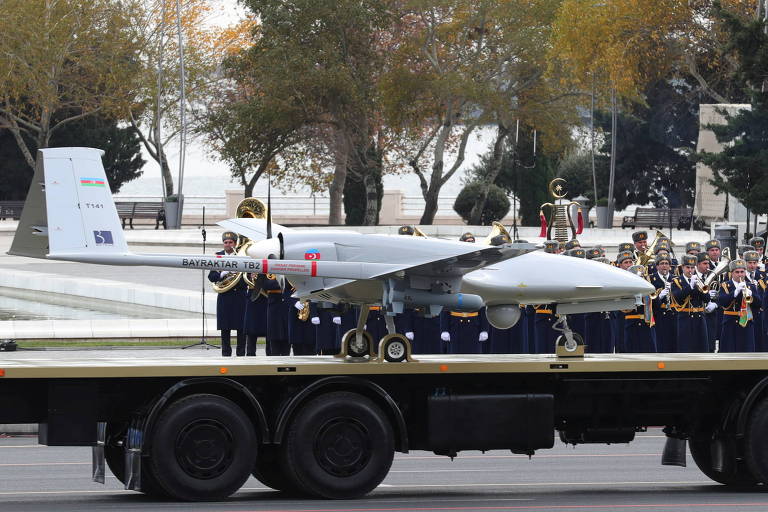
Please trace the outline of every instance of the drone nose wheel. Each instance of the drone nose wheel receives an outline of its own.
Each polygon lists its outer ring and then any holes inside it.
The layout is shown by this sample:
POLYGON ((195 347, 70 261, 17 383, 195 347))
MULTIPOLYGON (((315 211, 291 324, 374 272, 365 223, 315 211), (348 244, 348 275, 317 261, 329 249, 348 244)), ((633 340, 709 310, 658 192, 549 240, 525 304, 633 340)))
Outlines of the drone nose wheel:
POLYGON ((410 360, 411 350, 411 345, 409 340, 403 334, 388 334, 381 339, 379 345, 379 358, 380 358, 387 362, 400 362, 410 360))

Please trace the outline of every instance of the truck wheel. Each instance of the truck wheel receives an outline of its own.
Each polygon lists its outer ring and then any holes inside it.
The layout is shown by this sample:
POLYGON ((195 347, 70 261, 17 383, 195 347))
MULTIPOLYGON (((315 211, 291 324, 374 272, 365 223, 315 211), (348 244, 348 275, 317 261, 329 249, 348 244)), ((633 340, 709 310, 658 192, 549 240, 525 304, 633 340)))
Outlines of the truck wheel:
POLYGON ((694 461, 701 471, 708 477, 714 481, 725 485, 737 487, 744 487, 756 485, 756 480, 743 461, 736 460, 735 451, 735 447, 732 440, 724 440, 724 471, 715 471, 712 462, 712 450, 713 442, 711 433, 706 435, 691 437, 689 440, 689 446, 691 455, 694 461))
POLYGON ((768 399, 765 399, 752 410, 746 431, 745 442, 745 458, 750 469, 756 480, 763 483, 768 483, 768 399))
POLYGON ((361 497, 377 487, 386 476, 391 466, 394 454, 394 437, 391 425, 382 410, 369 399, 358 394, 349 392, 333 392, 314 399, 300 409, 291 423, 284 440, 283 465, 299 489, 315 496, 334 499, 344 499, 361 497))
POLYGON ((153 474, 163 489, 173 498, 189 501, 219 500, 227 497, 239 489, 249 477, 255 464, 257 441, 253 425, 243 411, 234 403, 223 397, 207 394, 195 394, 183 398, 172 404, 162 412, 151 435, 151 451, 150 466, 153 474))
POLYGON ((262 484, 275 490, 291 493, 296 492, 296 486, 292 480, 286 473, 279 461, 279 453, 280 447, 274 446, 268 446, 260 448, 252 474, 262 484))

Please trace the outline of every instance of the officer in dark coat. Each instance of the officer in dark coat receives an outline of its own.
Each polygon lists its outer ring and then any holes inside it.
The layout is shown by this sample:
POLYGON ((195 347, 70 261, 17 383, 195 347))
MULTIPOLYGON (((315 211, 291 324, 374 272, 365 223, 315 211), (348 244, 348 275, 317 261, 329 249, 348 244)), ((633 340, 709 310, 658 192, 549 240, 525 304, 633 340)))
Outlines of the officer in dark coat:
MULTIPOLYGON (((720 307, 717 303, 717 298, 719 294, 719 283, 715 280, 709 288, 709 301, 705 307, 704 315, 704 319, 707 326, 707 352, 713 353, 716 348, 716 341, 719 337, 720 325, 718 321, 718 315, 717 311, 720 307)), ((696 256, 697 260, 696 269, 696 274, 698 282, 705 283, 710 277, 712 272, 709 265, 709 256, 704 252, 699 252, 696 256)))
MULTIPOLYGON (((337 311, 325 308, 316 308, 315 315, 310 318, 310 322, 315 328, 315 353, 322 355, 334 355, 340 353, 340 343, 341 337, 346 331, 340 333, 339 329, 341 322, 341 316, 337 311)), ((348 314, 355 314, 350 306, 348 314)))
POLYGON ((478 354, 487 352, 485 345, 488 339, 488 327, 484 309, 473 312, 452 311, 444 309, 440 316, 441 339, 445 342, 448 348, 448 353, 457 354, 478 354))
POLYGON ((497 354, 525 354, 529 353, 529 349, 527 341, 527 335, 525 322, 523 318, 525 307, 521 304, 519 307, 521 315, 516 324, 508 329, 498 329, 489 324, 488 338, 488 353, 497 354))
MULTIPOLYGON (((246 304, 246 285, 241 278, 238 283, 228 291, 217 295, 217 329, 221 331, 222 347, 222 356, 232 356, 231 341, 231 330, 236 330, 236 355, 241 356, 245 355, 245 336, 243 330, 244 319, 246 304)), ((225 256, 236 256, 235 248, 237 243, 238 237, 236 233, 227 230, 222 236, 224 250, 217 252, 216 255, 225 256)), ((222 281, 230 272, 225 270, 221 271, 211 270, 207 276, 209 281, 215 283, 222 281)))
POLYGON ((711 313, 715 308, 715 304, 711 302, 709 293, 704 288, 696 273, 697 256, 687 254, 682 257, 682 264, 683 274, 674 278, 671 288, 675 308, 677 312, 676 319, 677 335, 677 352, 693 353, 698 352, 708 352, 708 341, 707 326, 704 314, 708 308, 711 313))
POLYGON ((671 353, 677 351, 676 341, 677 337, 677 315, 675 310, 672 306, 672 298, 671 287, 674 276, 671 271, 672 262, 669 257, 661 255, 656 257, 656 270, 650 277, 650 281, 656 290, 657 296, 653 301, 653 310, 655 322, 654 328, 658 352, 671 353))
POLYGON ((284 280, 281 276, 277 276, 273 274, 260 275, 257 283, 267 296, 266 355, 271 356, 282 356, 290 354, 290 344, 288 336, 288 311, 283 300, 283 290, 284 280))
POLYGON ((759 312, 752 323, 755 331, 755 344, 757 352, 766 351, 768 341, 765 337, 763 327, 764 317, 766 316, 765 307, 765 292, 766 288, 765 277, 765 273, 759 268, 760 260, 760 255, 755 249, 741 253, 747 265, 746 279, 750 283, 756 285, 763 299, 759 312))
MULTIPOLYGON (((614 349, 617 353, 625 351, 624 336, 625 314, 634 310, 623 310, 621 311, 614 311, 610 312, 612 324, 612 336, 614 349)), ((631 267, 634 260, 633 252, 630 250, 619 252, 616 259, 616 266, 626 271, 631 267)))
POLYGON ((753 246, 758 253, 760 257, 760 266, 763 271, 767 270, 765 267, 766 258, 765 253, 765 239, 756 235, 749 240, 749 244, 753 246))
POLYGON ((751 324, 759 310, 762 298, 758 287, 746 281, 746 261, 739 259, 730 262, 731 279, 721 285, 718 300, 723 312, 719 352, 755 352, 754 330, 751 324))
MULTIPOLYGON (((648 314, 652 317, 652 307, 649 300, 649 305, 640 305, 633 309, 625 310, 620 311, 624 314, 624 346, 623 351, 629 353, 653 353, 658 352, 655 336, 655 332, 651 328, 652 321, 648 322, 648 314), (651 311, 647 311, 650 305, 651 311)), ((635 270, 635 267, 630 267, 629 271, 634 271, 640 273, 644 270, 640 268, 635 270)))
POLYGON ((397 316, 395 321, 398 332, 402 332, 407 338, 411 340, 413 353, 416 354, 441 354, 443 349, 443 343, 441 339, 440 320, 439 315, 428 318, 422 312, 411 309, 406 309, 403 314, 397 316))
POLYGON ((288 336, 293 355, 315 355, 315 345, 316 329, 311 319, 316 316, 316 306, 312 303, 308 301, 300 301, 291 295, 297 290, 286 280, 283 296, 283 303, 287 311, 288 319, 288 336))

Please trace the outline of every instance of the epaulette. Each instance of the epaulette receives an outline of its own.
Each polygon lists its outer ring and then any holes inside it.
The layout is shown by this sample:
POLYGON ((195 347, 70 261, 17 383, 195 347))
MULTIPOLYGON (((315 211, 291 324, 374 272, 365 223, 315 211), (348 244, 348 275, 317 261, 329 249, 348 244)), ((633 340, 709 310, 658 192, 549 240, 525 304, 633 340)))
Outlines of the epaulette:
POLYGON ((759 279, 758 282, 758 283, 763 290, 765 290, 768 285, 767 286, 765 282, 763 279, 759 279))
POLYGON ((673 279, 673 281, 676 285, 678 288, 682 290, 682 287, 680 282, 680 278, 678 277, 677 277, 673 279))
POLYGON ((721 284, 722 287, 726 293, 730 293, 727 282, 725 282, 721 284))

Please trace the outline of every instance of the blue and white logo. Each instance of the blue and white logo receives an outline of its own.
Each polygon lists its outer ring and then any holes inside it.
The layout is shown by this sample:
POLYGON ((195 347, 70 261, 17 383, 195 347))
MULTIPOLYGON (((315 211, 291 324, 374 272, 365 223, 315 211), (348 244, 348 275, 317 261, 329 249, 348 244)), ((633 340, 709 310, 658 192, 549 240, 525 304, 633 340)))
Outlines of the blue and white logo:
POLYGON ((113 236, 111 231, 94 231, 94 237, 96 245, 112 245, 114 244, 113 240, 113 236))

